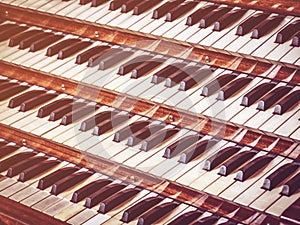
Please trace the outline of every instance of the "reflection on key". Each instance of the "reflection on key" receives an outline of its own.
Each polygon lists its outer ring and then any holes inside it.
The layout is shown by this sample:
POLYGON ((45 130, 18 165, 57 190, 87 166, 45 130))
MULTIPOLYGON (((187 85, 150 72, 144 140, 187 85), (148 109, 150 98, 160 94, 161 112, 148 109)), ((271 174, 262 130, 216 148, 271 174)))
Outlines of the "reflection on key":
POLYGON ((130 117, 129 115, 123 115, 119 114, 121 115, 116 115, 112 117, 112 119, 104 121, 96 125, 93 131, 93 135, 98 135, 98 136, 105 133, 122 124, 127 121, 130 117))
POLYGON ((237 77, 236 75, 232 74, 225 74, 218 77, 208 84, 203 87, 201 95, 206 97, 210 96, 216 92, 221 88, 231 81, 237 77))
POLYGON ((248 77, 241 77, 231 82, 223 88, 222 89, 219 93, 217 97, 218 100, 223 100, 223 101, 227 99, 238 92, 238 91, 242 90, 245 86, 249 85, 249 84, 252 80, 252 78, 248 77))
POLYGON ((143 55, 135 58, 120 66, 117 74, 122 75, 124 75, 130 72, 136 67, 142 64, 146 61, 152 58, 154 56, 147 55, 143 55))
POLYGON ((102 4, 103 4, 109 0, 92 0, 91 7, 96 7, 102 4))
POLYGON ((169 1, 159 7, 153 11, 152 19, 158 19, 164 16, 170 11, 174 8, 175 8, 180 4, 185 1, 183 0, 173 0, 169 1))
POLYGON ((206 28, 214 23, 221 17, 230 11, 233 8, 225 6, 227 7, 220 7, 216 9, 215 9, 208 14, 203 17, 200 21, 200 28, 206 28))
POLYGON ((149 126, 145 127, 136 133, 135 133, 128 138, 127 144, 128 146, 132 146, 136 145, 147 138, 154 134, 165 127, 164 125, 160 124, 150 124, 149 126))
POLYGON ((204 16, 218 7, 218 5, 217 5, 209 4, 211 5, 206 5, 202 7, 187 17, 186 25, 191 26, 192 26, 199 22, 204 16))
POLYGON ((50 103, 42 107, 38 110, 38 115, 36 115, 40 118, 42 118, 50 115, 50 113, 57 109, 69 104, 73 102, 74 100, 71 98, 63 98, 50 103))
POLYGON ((160 59, 152 59, 151 61, 147 61, 144 63, 139 65, 134 69, 132 71, 131 78, 135 78, 136 79, 146 75, 151 71, 163 63, 164 60, 160 59))
POLYGON ((96 46, 92 48, 78 55, 77 55, 75 64, 81 64, 88 61, 91 57, 97 54, 101 53, 106 50, 110 49, 110 47, 108 46, 96 46))
POLYGON ((167 224, 170 225, 175 225, 190 224, 199 217, 203 214, 203 212, 198 210, 194 210, 194 211, 187 212, 177 218, 169 223, 167 224))
POLYGON ((12 153, 18 149, 19 149, 19 147, 10 145, 3 145, 5 146, 1 146, 0 149, 0 158, 4 157, 12 153))
POLYGON ((286 196, 290 196, 297 192, 299 190, 300 186, 300 173, 299 173, 293 177, 287 182, 283 185, 282 189, 281 194, 286 196))
POLYGON ((122 141, 129 137, 131 135, 135 133, 146 126, 150 124, 150 121, 138 121, 134 122, 128 126, 120 130, 115 133, 113 141, 118 142, 122 141))
POLYGON ((283 21, 284 17, 285 16, 281 16, 275 15, 268 18, 261 23, 257 26, 255 27, 251 36, 251 38, 253 38, 257 39, 269 33, 277 27, 283 21))
POLYGON ((160 0, 144 0, 146 1, 141 1, 138 5, 134 7, 133 11, 133 15, 139 15, 149 10, 162 1, 160 0))
POLYGON ((277 34, 276 38, 275 43, 277 43, 281 44, 291 39, 293 35, 295 35, 300 29, 300 20, 297 20, 292 23, 287 25, 287 26, 277 33, 277 34))
POLYGON ((122 13, 126 13, 132 10, 133 10, 133 8, 141 1, 139 0, 129 0, 131 1, 127 1, 123 3, 121 7, 121 11, 122 13))
POLYGON ((220 31, 228 27, 239 20, 246 12, 246 10, 240 9, 233 9, 233 10, 223 16, 216 22, 215 23, 213 29, 215 31, 220 31))
POLYGON ((109 10, 115 10, 120 8, 126 1, 124 0, 114 0, 110 2, 109 10))
POLYGON ((58 54, 59 51, 67 46, 69 46, 75 43, 77 43, 81 42, 81 40, 76 38, 69 38, 71 39, 64 40, 56 44, 49 47, 46 52, 46 56, 52 56, 56 54, 58 54))
POLYGON ((65 47, 58 52, 58 59, 64 59, 82 50, 92 44, 92 42, 88 41, 80 41, 82 42, 72 44, 67 47, 65 47))
POLYGON ((51 44, 52 44, 58 41, 64 37, 63 35, 56 35, 52 34, 51 36, 42 38, 41 40, 38 40, 34 42, 30 45, 30 47, 29 51, 31 52, 35 52, 44 48, 45 48, 51 44))
POLYGON ((166 80, 165 86, 168 87, 172 87, 177 84, 184 79, 189 76, 193 75, 199 68, 200 67, 194 66, 187 66, 180 70, 179 70, 172 74, 167 77, 166 80))
POLYGON ((274 109, 274 114, 282 115, 282 114, 286 112, 293 107, 298 104, 300 100, 299 98, 300 94, 300 90, 296 90, 285 97, 280 101, 277 103, 274 109))
POLYGON ((179 90, 186 91, 193 87, 204 79, 211 75, 214 72, 210 69, 200 69, 200 70, 190 75, 184 79, 180 82, 179 90))
POLYGON ((46 93, 39 96, 35 97, 24 102, 20 105, 20 110, 18 111, 24 112, 34 108, 49 101, 54 98, 59 94, 56 93, 46 93))
POLYGON ((19 49, 24 49, 29 47, 36 41, 41 40, 45 38, 49 38, 53 35, 50 33, 41 33, 34 35, 25 39, 21 40, 19 44, 19 49))
POLYGON ((19 106, 24 102, 33 98, 37 96, 41 96, 42 95, 47 91, 43 90, 32 90, 17 96, 17 97, 12 98, 9 102, 8 106, 9 108, 13 108, 19 106))
MULTIPOLYGON (((6 170, 10 167, 20 162, 36 155, 36 153, 32 152, 22 152, 20 153, 19 153, 3 160, 1 161, 0 162, 0 172, 2 172, 6 170)), ((1 147, 0 151, 2 151, 4 149, 1 147)), ((6 150, 10 152, 12 151, 8 150, 6 150)))
POLYGON ((194 8, 198 3, 199 2, 183 2, 175 8, 171 9, 166 15, 166 20, 164 21, 171 22, 182 16, 194 8))
POLYGON ((152 78, 151 82, 155 84, 157 84, 161 82, 168 77, 173 74, 177 72, 177 71, 181 71, 182 68, 186 66, 186 64, 184 63, 175 63, 171 65, 169 65, 167 66, 155 73, 152 78))
POLYGON ((10 37, 9 46, 11 47, 19 45, 22 40, 26 39, 35 35, 43 33, 43 31, 41 30, 29 30, 31 31, 27 31, 17 35, 11 38, 10 37))
POLYGON ((238 25, 236 35, 242 36, 248 33, 253 30, 256 26, 266 19, 270 14, 261 12, 262 13, 257 13, 252 16, 246 20, 242 23, 238 25))
POLYGON ((300 31, 293 37, 291 45, 295 47, 299 47, 300 45, 300 31))

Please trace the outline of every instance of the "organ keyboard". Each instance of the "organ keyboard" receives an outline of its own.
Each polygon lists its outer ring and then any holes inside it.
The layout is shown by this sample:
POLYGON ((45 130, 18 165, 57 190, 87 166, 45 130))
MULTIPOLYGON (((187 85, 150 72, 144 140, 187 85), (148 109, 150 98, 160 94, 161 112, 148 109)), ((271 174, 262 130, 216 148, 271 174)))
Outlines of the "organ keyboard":
POLYGON ((198 224, 300 224, 299 212, 300 204, 299 156, 300 125, 299 90, 300 74, 300 6, 298 2, 286 1, 223 1, 156 0, 152 1, 98 0, 3 0, 0 4, 0 130, 0 221, 9 224, 198 224))

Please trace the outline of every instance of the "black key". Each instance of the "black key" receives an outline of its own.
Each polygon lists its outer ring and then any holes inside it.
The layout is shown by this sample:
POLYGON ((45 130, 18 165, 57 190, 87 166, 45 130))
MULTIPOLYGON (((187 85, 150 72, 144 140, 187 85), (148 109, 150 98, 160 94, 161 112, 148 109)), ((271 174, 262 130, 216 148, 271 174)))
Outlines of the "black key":
POLYGON ((263 97, 258 103, 257 109, 260 110, 264 111, 271 107, 274 104, 278 101, 289 92, 293 89, 290 87, 285 86, 281 86, 273 90, 263 97))
POLYGON ((121 8, 121 12, 124 13, 126 13, 132 10, 133 10, 134 7, 142 1, 140 0, 129 0, 122 4, 121 8))
POLYGON ((177 128, 169 128, 160 131, 156 133, 152 136, 147 139, 148 140, 143 141, 141 145, 140 150, 147 151, 148 151, 164 142, 166 140, 170 138, 178 132, 179 132, 179 129, 177 128))
POLYGON ((95 111, 96 107, 95 105, 87 105, 82 107, 76 108, 75 108, 70 112, 64 115, 62 118, 61 124, 64 125, 68 125, 79 120, 89 114, 93 113, 95 111))
POLYGON ((18 163, 13 166, 10 167, 7 171, 6 177, 12 177, 18 174, 24 170, 36 164, 41 163, 41 162, 46 160, 48 158, 44 156, 34 156, 36 157, 31 157, 24 160, 18 163))
POLYGON ((233 9, 233 10, 223 16, 218 20, 215 23, 213 29, 215 31, 221 31, 226 28, 228 27, 242 18, 242 17, 246 12, 246 10, 242 9, 233 9))
POLYGON ((215 79, 208 84, 204 86, 201 94, 202 96, 206 96, 207 97, 212 95, 213 94, 228 83, 237 77, 236 75, 232 74, 224 74, 215 79))
POLYGON ((8 143, 4 141, 0 141, 0 149, 4 146, 8 145, 6 144, 8 143))
POLYGON ((137 121, 132 123, 128 126, 123 128, 115 133, 113 141, 118 142, 122 141, 146 126, 150 124, 150 122, 148 121, 137 121))
POLYGON ((209 4, 211 5, 206 5, 202 7, 187 17, 186 25, 190 26, 194 25, 199 22, 200 22, 201 19, 209 13, 218 7, 218 5, 217 5, 209 4))
POLYGON ((241 152, 240 153, 236 155, 231 158, 220 167, 220 170, 218 174, 225 176, 229 175, 230 174, 235 170, 252 158, 256 153, 255 151, 247 151, 249 150, 241 152))
POLYGON ((166 15, 166 21, 171 22, 181 17, 188 12, 194 8, 198 3, 199 2, 187 1, 182 3, 175 8, 171 9, 166 15))
POLYGON ((46 56, 54 56, 52 55, 58 54, 58 52, 67 46, 70 46, 76 43, 82 42, 80 41, 82 40, 75 38, 71 38, 73 39, 67 39, 60 42, 56 44, 49 47, 48 48, 46 54, 46 56))
POLYGON ((120 8, 126 1, 127 0, 114 0, 110 2, 109 10, 115 10, 120 8))
POLYGON ((42 190, 43 190, 51 186, 58 181, 72 174, 78 170, 78 168, 74 167, 64 167, 40 179, 38 183, 38 188, 42 190))
POLYGON ((19 147, 10 145, 5 145, 1 147, 0 148, 0 158, 2 158, 14 152, 19 149, 19 147))
POLYGON ((204 169, 208 171, 209 171, 215 168, 222 163, 223 163, 227 160, 233 155, 237 153, 241 148, 242 147, 236 146, 229 146, 231 147, 227 147, 217 152, 217 153, 210 157, 206 160, 204 165, 203 168, 204 169))
POLYGON ((179 90, 183 90, 184 91, 188 90, 197 84, 205 78, 211 75, 213 71, 210 69, 201 69, 196 72, 188 76, 180 82, 179 90))
POLYGON ((199 27, 202 28, 206 28, 216 22, 218 19, 219 18, 231 11, 232 8, 230 7, 218 7, 220 8, 215 9, 208 14, 207 14, 200 20, 200 24, 199 27))
POLYGON ((291 175, 299 168, 299 164, 293 163, 289 163, 282 166, 267 177, 265 179, 262 188, 267 190, 271 190, 276 187, 278 187, 276 186, 285 180, 285 179, 291 175))
POLYGON ((11 39, 10 37, 9 46, 12 47, 19 45, 21 41, 28 38, 36 35, 39 34, 43 33, 43 31, 41 30, 29 30, 31 31, 27 31, 14 36, 11 39))
POLYGON ((265 155, 256 158, 247 164, 238 171, 236 175, 235 180, 242 181, 244 181, 253 175, 258 172, 264 167, 266 166, 273 160, 274 156, 270 155, 265 155))
POLYGON ((7 91, 10 93, 9 91, 19 87, 19 84, 17 83, 9 82, 11 83, 3 84, 1 85, 0 90, 1 90, 0 93, 3 93, 4 95, 2 98, 2 95, 1 94, 2 99, 4 97, 7 98, 7 95, 5 95, 6 90, 7 91))
POLYGON ((136 133, 135 133, 128 138, 127 144, 128 146, 132 146, 136 145, 147 138, 154 134, 165 127, 165 125, 159 124, 150 124, 149 126, 145 127, 136 133))
POLYGON ((169 65, 167 66, 162 69, 154 74, 151 82, 157 84, 161 82, 172 74, 175 73, 180 70, 188 64, 182 63, 175 63, 171 65, 169 65))
POLYGON ((129 200, 136 195, 141 191, 141 189, 135 188, 128 188, 117 193, 106 199, 100 203, 99 212, 104 214, 124 203, 129 200))
POLYGON ((192 224, 195 225, 214 225, 218 220, 220 218, 214 215, 213 215, 211 216, 210 216, 202 218, 196 222, 192 224))
POLYGON ((137 67, 132 70, 131 78, 135 78, 136 79, 146 75, 151 71, 162 64, 164 60, 162 59, 153 59, 137 66, 137 67))
POLYGON ((141 2, 136 6, 134 7, 133 11, 133 15, 139 15, 149 10, 161 2, 161 0, 146 0, 141 2))
POLYGON ((92 44, 92 42, 88 41, 82 41, 78 43, 75 43, 67 47, 65 47, 58 52, 58 59, 64 59, 73 55, 86 48, 92 44))
POLYGON ((105 179, 101 179, 99 180, 98 180, 88 184, 81 188, 77 190, 73 193, 71 201, 75 203, 82 201, 85 198, 89 196, 105 186, 111 183, 113 181, 105 179))
POLYGON ((237 223, 232 221, 226 221, 228 222, 224 222, 217 225, 237 225, 237 223))
MULTIPOLYGON (((10 167, 24 160, 34 156, 36 155, 36 153, 30 152, 22 152, 5 159, 1 161, 0 162, 0 172, 2 172, 6 170, 10 167)), ((0 149, 1 152, 3 150, 1 149, 0 149)))
POLYGON ((300 32, 296 33, 298 34, 294 34, 296 35, 293 37, 291 45, 295 47, 299 47, 300 45, 300 32))
POLYGON ((118 64, 125 59, 126 59, 132 55, 134 53, 131 51, 123 51, 120 49, 113 49, 105 54, 105 57, 100 57, 99 66, 99 70, 104 70, 111 67, 116 65, 118 64))
POLYGON ((50 193, 54 195, 57 195, 63 192, 72 187, 85 180, 93 174, 90 172, 78 172, 76 173, 75 173, 63 178, 56 182, 52 185, 50 193))
POLYGON ((1 90, 9 88, 14 87, 20 84, 13 82, 6 81, 8 82, 4 82, 0 84, 0 90, 1 90))
POLYGON ((297 174, 297 175, 291 178, 288 182, 283 185, 282 189, 281 194, 286 196, 290 196, 297 192, 299 190, 300 186, 300 173, 297 174))
POLYGON ((234 95, 241 90, 246 86, 249 85, 252 80, 252 78, 246 77, 241 77, 231 82, 223 88, 222 89, 219 93, 217 97, 218 100, 223 100, 223 101, 229 98, 234 95))
POLYGON ((276 38, 275 43, 279 43, 281 44, 291 39, 293 35, 295 35, 300 29, 300 20, 297 20, 292 23, 288 25, 280 31, 277 34, 276 38))
POLYGON ((138 219, 137 225, 149 225, 154 223, 167 215, 179 205, 179 203, 175 202, 166 202, 168 203, 164 203, 154 208, 147 212, 138 219))
POLYGON ((49 38, 54 34, 43 32, 38 34, 32 35, 33 36, 27 38, 20 41, 19 45, 19 49, 22 49, 29 48, 35 41, 42 40, 45 38, 49 38))
POLYGON ((42 118, 50 115, 51 112, 59 108, 68 104, 72 103, 74 100, 70 98, 63 98, 50 103, 42 107, 38 110, 38 114, 37 117, 42 118))
POLYGON ((23 85, 20 85, 16 86, 10 87, 6 89, 0 91, 0 101, 6 100, 7 99, 15 95, 24 91, 29 88, 29 86, 23 85))
MULTIPOLYGON (((298 198, 295 202, 290 205, 282 214, 281 217, 284 221, 291 222, 290 224, 295 224, 296 221, 296 225, 300 220, 300 212, 299 214, 300 206, 300 198, 298 198)), ((288 222, 287 224, 289 224, 288 222)))
POLYGON ((31 52, 35 52, 44 48, 45 48, 50 45, 58 41, 64 37, 63 35, 56 35, 52 34, 47 37, 45 37, 32 43, 30 46, 30 47, 29 51, 31 52))
POLYGON ((167 147, 164 153, 163 157, 167 158, 171 158, 180 153, 189 147, 193 144, 200 140, 203 136, 199 135, 191 135, 184 137, 175 142, 167 147))
POLYGON ((242 36, 248 33, 254 29, 255 27, 256 26, 266 19, 271 14, 267 13, 256 13, 256 14, 252 16, 240 24, 238 25, 236 35, 242 36))
POLYGON ((200 156, 204 152, 209 149, 217 143, 217 141, 215 140, 205 140, 200 142, 199 142, 195 145, 189 147, 180 157, 179 162, 183 163, 187 164, 186 163, 190 162, 194 159, 200 156))
POLYGON ((102 201, 114 194, 126 187, 124 184, 119 184, 115 183, 106 186, 100 189, 88 197, 86 199, 85 205, 87 208, 91 208, 93 207, 102 201))
POLYGON ((286 112, 290 109, 298 104, 300 100, 299 98, 300 94, 300 90, 297 90, 291 93, 287 96, 277 103, 274 109, 274 114, 277 114, 281 115, 286 112))
POLYGON ((49 101, 54 98, 59 94, 56 93, 46 93, 41 95, 28 100, 24 102, 20 105, 20 110, 18 111, 24 112, 34 108, 49 101))
POLYGON ((187 66, 180 70, 179 70, 169 76, 166 80, 165 86, 168 87, 172 87, 177 84, 179 84, 182 80, 196 72, 198 69, 199 71, 199 67, 195 66, 187 66))
POLYGON ((19 25, 17 24, 7 23, 9 24, 4 24, 0 25, 0 31, 1 33, 11 29, 19 27, 19 25))
POLYGON ((82 5, 84 5, 89 3, 93 0, 80 0, 79 4, 82 5))
POLYGON ((187 212, 182 215, 178 217, 174 220, 167 224, 170 225, 177 225, 190 224, 195 220, 200 217, 203 213, 203 212, 198 210, 194 210, 194 211, 187 212))
POLYGON ((109 0, 92 0, 91 7, 96 7, 102 4, 103 4, 109 0))
POLYGON ((98 124, 111 119, 112 117, 118 113, 119 112, 113 111, 103 111, 105 112, 101 112, 90 118, 85 120, 81 124, 80 130, 82 131, 86 131, 91 129, 98 124))
POLYGON ((278 27, 283 20, 284 18, 284 16, 271 16, 265 20, 257 26, 254 29, 252 33, 251 38, 259 39, 259 38, 264 36, 265 35, 269 33, 277 27, 278 27))
POLYGON ((164 199, 160 197, 150 197, 148 198, 143 200, 136 204, 132 206, 128 209, 124 211, 121 221, 126 222, 126 223, 130 222, 136 218, 141 215, 145 212, 161 202, 164 199))
POLYGON ((18 181, 24 182, 29 180, 34 177, 43 173, 48 170, 53 168, 59 164, 60 162, 56 160, 46 160, 29 168, 24 170, 20 173, 18 181))
POLYGON ((8 106, 9 108, 13 108, 19 106, 24 102, 37 96, 41 96, 41 95, 45 94, 46 91, 44 90, 32 90, 34 91, 29 91, 11 99, 10 100, 8 106))
POLYGON ((253 89, 245 95, 243 96, 241 105, 246 106, 250 106, 267 93, 273 88, 277 85, 273 83, 263 83, 253 89))
POLYGON ((148 55, 143 55, 135 58, 120 66, 118 71, 117 74, 122 75, 124 75, 132 71, 133 69, 142 64, 146 61, 151 59, 154 56, 148 55))
POLYGON ((65 115, 69 113, 85 106, 86 106, 86 103, 82 102, 73 102, 55 110, 50 113, 49 121, 55 121, 62 118, 65 115))
POLYGON ((169 1, 157 8, 153 11, 152 19, 158 19, 164 16, 170 11, 174 8, 175 8, 183 2, 185 1, 183 0, 172 0, 170 1, 169 1))
POLYGON ((98 46, 94 47, 78 55, 77 55, 75 64, 81 64, 88 61, 92 56, 97 55, 104 52, 105 51, 111 48, 109 47, 111 46, 98 46))
POLYGON ((123 123, 127 121, 130 117, 129 115, 125 115, 119 114, 121 115, 115 115, 112 119, 107 121, 103 121, 103 122, 95 126, 94 130, 93 131, 93 135, 98 135, 98 136, 107 132, 123 123))
POLYGON ((3 30, 0 31, 0 42, 8 39, 26 30, 27 28, 28 30, 28 27, 22 26, 16 26, 9 29, 3 30))

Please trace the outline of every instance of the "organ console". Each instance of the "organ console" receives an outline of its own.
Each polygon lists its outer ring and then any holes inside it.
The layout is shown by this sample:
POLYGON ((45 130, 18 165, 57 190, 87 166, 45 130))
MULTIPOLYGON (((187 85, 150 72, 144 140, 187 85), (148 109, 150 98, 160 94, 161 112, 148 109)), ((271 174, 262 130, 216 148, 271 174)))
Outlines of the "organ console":
POLYGON ((0 4, 0 211, 0 224, 139 224, 170 224, 174 225, 197 224, 213 225, 258 224, 271 225, 300 224, 300 144, 300 86, 300 2, 296 0, 239 0, 235 1, 223 0, 45 0, 2 0, 0 4))

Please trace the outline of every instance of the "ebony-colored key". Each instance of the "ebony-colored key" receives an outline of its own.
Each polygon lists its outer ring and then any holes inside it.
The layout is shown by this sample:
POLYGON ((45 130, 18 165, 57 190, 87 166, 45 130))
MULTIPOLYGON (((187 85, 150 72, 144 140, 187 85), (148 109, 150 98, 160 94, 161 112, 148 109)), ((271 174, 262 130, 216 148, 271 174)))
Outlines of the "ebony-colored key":
POLYGON ((147 211, 159 203, 164 199, 160 197, 150 197, 141 201, 124 211, 121 221, 128 223, 140 216, 147 211))
POLYGON ((38 34, 44 33, 43 32, 42 30, 30 30, 25 32, 24 32, 14 36, 11 39, 10 37, 9 46, 12 47, 19 45, 21 41, 34 36, 38 34))
POLYGON ((113 141, 118 142, 122 141, 129 137, 131 135, 135 133, 146 126, 150 124, 150 121, 137 121, 132 123, 128 126, 123 128, 115 133, 113 141))
MULTIPOLYGON (((110 46, 98 46, 94 47, 78 55, 77 55, 75 64, 81 64, 88 61, 92 56, 100 54, 109 49, 110 49, 110 46)), ((97 65, 99 63, 98 61, 97 65)))
POLYGON ((55 110, 73 102, 74 100, 71 98, 63 98, 50 103, 42 107, 38 110, 38 114, 37 117, 42 118, 50 115, 51 112, 55 110))
POLYGON ((66 114, 62 117, 61 125, 68 125, 79 120, 87 115, 88 115, 94 112, 96 108, 96 106, 94 105, 87 105, 82 107, 76 108, 75 108, 70 112, 66 114))
POLYGON ((122 75, 124 75, 132 71, 133 69, 142 64, 144 64, 145 61, 149 60, 154 56, 148 55, 141 55, 143 56, 139 56, 131 60, 120 66, 118 71, 117 74, 122 75))
POLYGON ((124 51, 120 49, 114 49, 110 51, 108 51, 105 55, 105 57, 100 58, 99 65, 99 70, 104 70, 112 67, 118 64, 125 59, 129 58, 133 53, 132 51, 124 51))
POLYGON ((113 118, 107 121, 103 121, 102 123, 96 125, 93 131, 93 135, 98 135, 98 136, 107 132, 114 128, 118 127, 121 124, 127 121, 130 117, 130 115, 126 115, 120 114, 121 115, 116 115, 112 117, 113 118))
POLYGON ((185 1, 183 0, 172 0, 170 1, 169 1, 157 8, 153 11, 152 19, 158 19, 163 17, 164 16, 173 9, 175 8, 183 2, 185 1))
POLYGON ((24 182, 26 181, 51 169, 58 165, 60 162, 56 160, 47 160, 33 166, 22 171, 19 175, 18 181, 24 182))
POLYGON ((203 212, 198 210, 194 210, 194 211, 187 212, 182 215, 178 217, 174 220, 167 224, 168 225, 177 225, 190 224, 195 220, 200 217, 203 213, 203 212))
POLYGON ((246 10, 242 9, 233 9, 233 10, 223 16, 218 20, 215 23, 213 29, 215 31, 221 31, 241 19, 241 18, 246 12, 246 10))
POLYGON ((92 0, 91 7, 96 7, 103 4, 109 0, 92 0))
POLYGON ((277 27, 278 27, 283 20, 284 18, 284 16, 271 16, 265 20, 257 26, 254 29, 252 33, 251 38, 259 39, 260 38, 269 33, 277 27))
POLYGON ((59 94, 56 93, 46 93, 41 95, 28 100, 24 102, 20 105, 20 110, 18 111, 24 112, 34 108, 49 101, 54 98, 59 94))
POLYGON ((51 186, 58 181, 74 173, 79 169, 75 167, 64 167, 40 179, 38 183, 38 188, 42 190, 43 190, 51 186))
POLYGON ((133 8, 141 1, 139 0, 129 0, 122 4, 121 8, 121 12, 124 13, 126 13, 132 10, 133 10, 133 8))
POLYGON ((49 121, 55 121, 62 118, 65 115, 73 111, 78 110, 78 109, 86 106, 86 103, 82 102, 73 102, 75 103, 71 103, 64 106, 55 110, 50 113, 49 121))
POLYGON ((215 168, 222 163, 223 163, 227 160, 232 156, 238 152, 241 148, 242 147, 236 146, 229 146, 231 147, 227 147, 217 152, 217 153, 210 157, 206 160, 204 165, 203 168, 204 169, 208 171, 209 171, 215 168))
POLYGON ((142 142, 140 149, 141 150, 145 151, 149 151, 150 150, 158 145, 159 145, 165 141, 170 138, 178 132, 179 132, 179 129, 177 128, 169 128, 160 131, 156 133, 152 136, 151 136, 142 142))
POLYGON ((169 65, 167 66, 162 69, 154 74, 151 82, 157 84, 161 82, 171 75, 171 74, 175 73, 183 68, 188 64, 185 63, 175 63, 171 65, 169 65))
POLYGON ((155 207, 149 211, 147 212, 138 219, 137 225, 149 225, 155 223, 167 215, 179 205, 179 203, 175 202, 166 202, 168 203, 164 203, 155 207))
POLYGON ((36 41, 41 40, 45 38, 50 38, 53 34, 46 32, 48 33, 45 32, 41 33, 40 33, 27 38, 20 41, 19 45, 19 49, 23 49, 28 48, 36 41))
POLYGON ((136 79, 146 75, 151 71, 162 64, 164 60, 160 59, 153 59, 151 60, 146 62, 137 66, 137 67, 132 70, 132 74, 131 74, 130 78, 134 78, 136 79))
POLYGON ((288 25, 280 31, 277 34, 276 38, 275 43, 279 43, 280 44, 284 43, 292 38, 292 36, 296 34, 300 29, 300 20, 297 20, 292 23, 288 25))
POLYGON ((210 4, 211 5, 206 5, 202 7, 187 17, 186 25, 190 26, 194 25, 199 22, 207 14, 214 10, 218 7, 218 5, 210 4))
MULTIPOLYGON (((6 170, 10 167, 24 160, 34 156, 37 153, 29 152, 22 152, 20 153, 19 153, 3 160, 1 161, 0 162, 0 172, 2 172, 6 170)), ((1 149, 0 149, 1 152, 3 150, 1 149)))
POLYGON ((225 176, 229 175, 230 174, 235 170, 252 158, 256 153, 255 151, 247 151, 249 150, 241 152, 240 153, 234 156, 224 163, 220 168, 220 170, 218 174, 225 176))
POLYGON ((254 29, 260 23, 268 18, 270 14, 268 13, 256 13, 256 14, 252 16, 240 24, 238 25, 236 35, 242 36, 248 33, 254 29))
POLYGON ((175 8, 171 9, 166 15, 166 20, 164 21, 171 22, 181 17, 188 12, 194 8, 198 3, 199 2, 187 1, 182 3, 175 8))
POLYGON ((73 193, 71 201, 75 203, 82 201, 85 198, 89 196, 105 186, 111 183, 113 181, 106 179, 100 179, 88 184, 81 188, 77 190, 73 193))
POLYGON ((96 115, 89 118, 82 122, 80 128, 81 131, 86 131, 91 129, 98 124, 103 122, 107 120, 109 120, 119 112, 116 111, 106 111, 96 114, 96 115))
POLYGON ((30 87, 26 85, 17 85, 19 86, 15 86, 9 87, 0 91, 0 101, 6 100, 7 99, 15 95, 24 91, 30 87))
POLYGON ((46 91, 44 90, 31 90, 33 91, 29 91, 17 96, 11 99, 10 100, 8 106, 9 108, 13 108, 21 105, 22 103, 27 101, 38 96, 40 96, 46 93, 46 91))
POLYGON ((264 111, 271 107, 274 104, 278 101, 289 92, 292 90, 292 87, 285 86, 281 86, 273 90, 264 96, 258 103, 257 109, 260 110, 264 111))
POLYGON ((100 203, 100 206, 98 211, 103 214, 108 212, 129 200, 136 195, 142 190, 138 188, 129 188, 120 191, 117 193, 106 199, 100 203))
POLYGON ((300 206, 300 198, 299 198, 294 202, 282 213, 281 218, 283 221, 287 221, 288 223, 291 222, 291 224, 294 224, 299 222, 300 220, 300 212, 299 214, 300 206))
POLYGON ((200 68, 197 66, 187 66, 180 70, 179 70, 167 77, 166 80, 165 86, 168 87, 172 87, 177 84, 179 84, 182 80, 196 72, 200 68))
MULTIPOLYGON (((16 26, 18 25, 10 27, 10 29, 6 29, 2 30, 1 28, 0 35, 0 42, 1 42, 10 38, 28 29, 28 27, 24 26, 16 26)), ((13 23, 12 25, 14 25, 13 23)))
POLYGON ((89 208, 93 207, 99 203, 104 200, 121 190, 126 187, 124 184, 115 183, 106 186, 100 189, 88 197, 86 199, 85 206, 89 208))
POLYGON ((199 135, 190 135, 180 139, 167 147, 164 153, 163 157, 167 158, 171 158, 180 153, 195 143, 200 140, 203 136, 199 135))
POLYGON ((90 172, 78 172, 76 173, 75 173, 63 178, 56 182, 52 185, 50 193, 54 195, 57 195, 63 192, 72 187, 85 180, 93 174, 90 172))
POLYGON ((198 157, 202 154, 207 150, 211 148, 211 147, 217 143, 217 141, 215 140, 205 140, 203 141, 197 143, 197 144, 190 147, 180 156, 179 162, 183 163, 187 164, 186 163, 190 162, 194 159, 198 157))
POLYGON ((126 1, 127 0, 114 0, 110 2, 109 10, 115 10, 120 8, 126 1))
POLYGON ((93 0, 80 0, 79 3, 81 5, 85 5, 91 2, 93 0))
POLYGON ((149 10, 161 2, 161 0, 148 0, 140 2, 137 6, 134 7, 133 11, 133 15, 139 15, 149 10))
POLYGON ((1 146, 0 149, 0 158, 4 157, 14 152, 18 149, 19 149, 19 147, 10 145, 3 145, 5 146, 1 146))
POLYGON ((65 47, 58 52, 58 59, 64 59, 73 55, 86 48, 92 44, 92 42, 88 41, 82 41, 78 43, 75 43, 67 47, 65 47))
POLYGON ((191 74, 184 79, 180 82, 179 90, 186 91, 193 87, 203 80, 205 78, 211 75, 213 71, 210 69, 201 69, 196 72, 192 74, 191 74))
POLYGON ((267 177, 265 179, 262 188, 267 190, 271 190, 276 187, 288 177, 294 173, 299 167, 300 165, 295 163, 289 163, 282 166, 275 171, 267 177))
POLYGON ((204 16, 202 17, 204 18, 200 19, 200 23, 199 27, 202 28, 206 28, 216 22, 218 19, 219 18, 231 11, 232 8, 230 7, 220 7, 218 8, 217 8, 212 11, 204 16))
POLYGON ((248 77, 241 77, 231 82, 223 88, 222 89, 219 93, 217 97, 218 100, 223 100, 223 101, 229 98, 234 95, 241 90, 246 86, 252 81, 252 78, 248 77))
POLYGON ((218 221, 219 217, 214 215, 210 216, 202 218, 194 223, 192 224, 195 225, 213 225, 218 221))
POLYGON ((273 160, 274 156, 272 155, 265 155, 256 158, 250 162, 238 171, 236 175, 235 180, 242 181, 244 181, 253 175, 258 172, 264 167, 266 166, 273 160))
POLYGON ((12 177, 20 173, 24 170, 36 164, 41 163, 41 162, 46 160, 48 158, 44 156, 34 156, 36 157, 31 157, 24 160, 10 167, 7 171, 6 177, 12 177))
POLYGON ((299 47, 300 45, 300 30, 297 34, 296 33, 294 37, 293 37, 291 45, 295 47, 299 47))
POLYGON ((35 52, 39 50, 43 49, 54 43, 58 41, 64 37, 63 35, 58 35, 52 34, 48 36, 34 42, 30 45, 30 47, 29 51, 31 52, 35 52))
POLYGON ((19 84, 15 82, 11 82, 7 81, 8 82, 4 82, 0 84, 0 90, 3 90, 9 88, 18 86, 19 84))
POLYGON ((286 112, 290 109, 298 104, 299 104, 300 98, 299 99, 300 94, 300 90, 296 90, 285 97, 280 101, 277 103, 274 109, 274 114, 278 114, 281 115, 286 112))
POLYGON ((208 84, 203 87, 201 95, 206 97, 210 96, 220 89, 228 83, 237 77, 236 75, 232 74, 224 74, 215 79, 208 84))
POLYGON ((263 83, 253 89, 245 95, 243 96, 241 105, 246 106, 250 106, 256 102, 259 99, 266 94, 273 88, 277 85, 273 83, 263 83))
POLYGON ((290 196, 297 192, 299 190, 300 186, 300 173, 299 173, 293 177, 287 182, 283 185, 282 189, 281 194, 286 196, 290 196))
POLYGON ((47 48, 46 55, 47 56, 52 56, 56 54, 58 54, 58 52, 67 46, 70 46, 76 43, 82 42, 80 41, 82 40, 75 38, 70 38, 72 39, 67 39, 59 42, 59 43, 53 45, 47 48))

